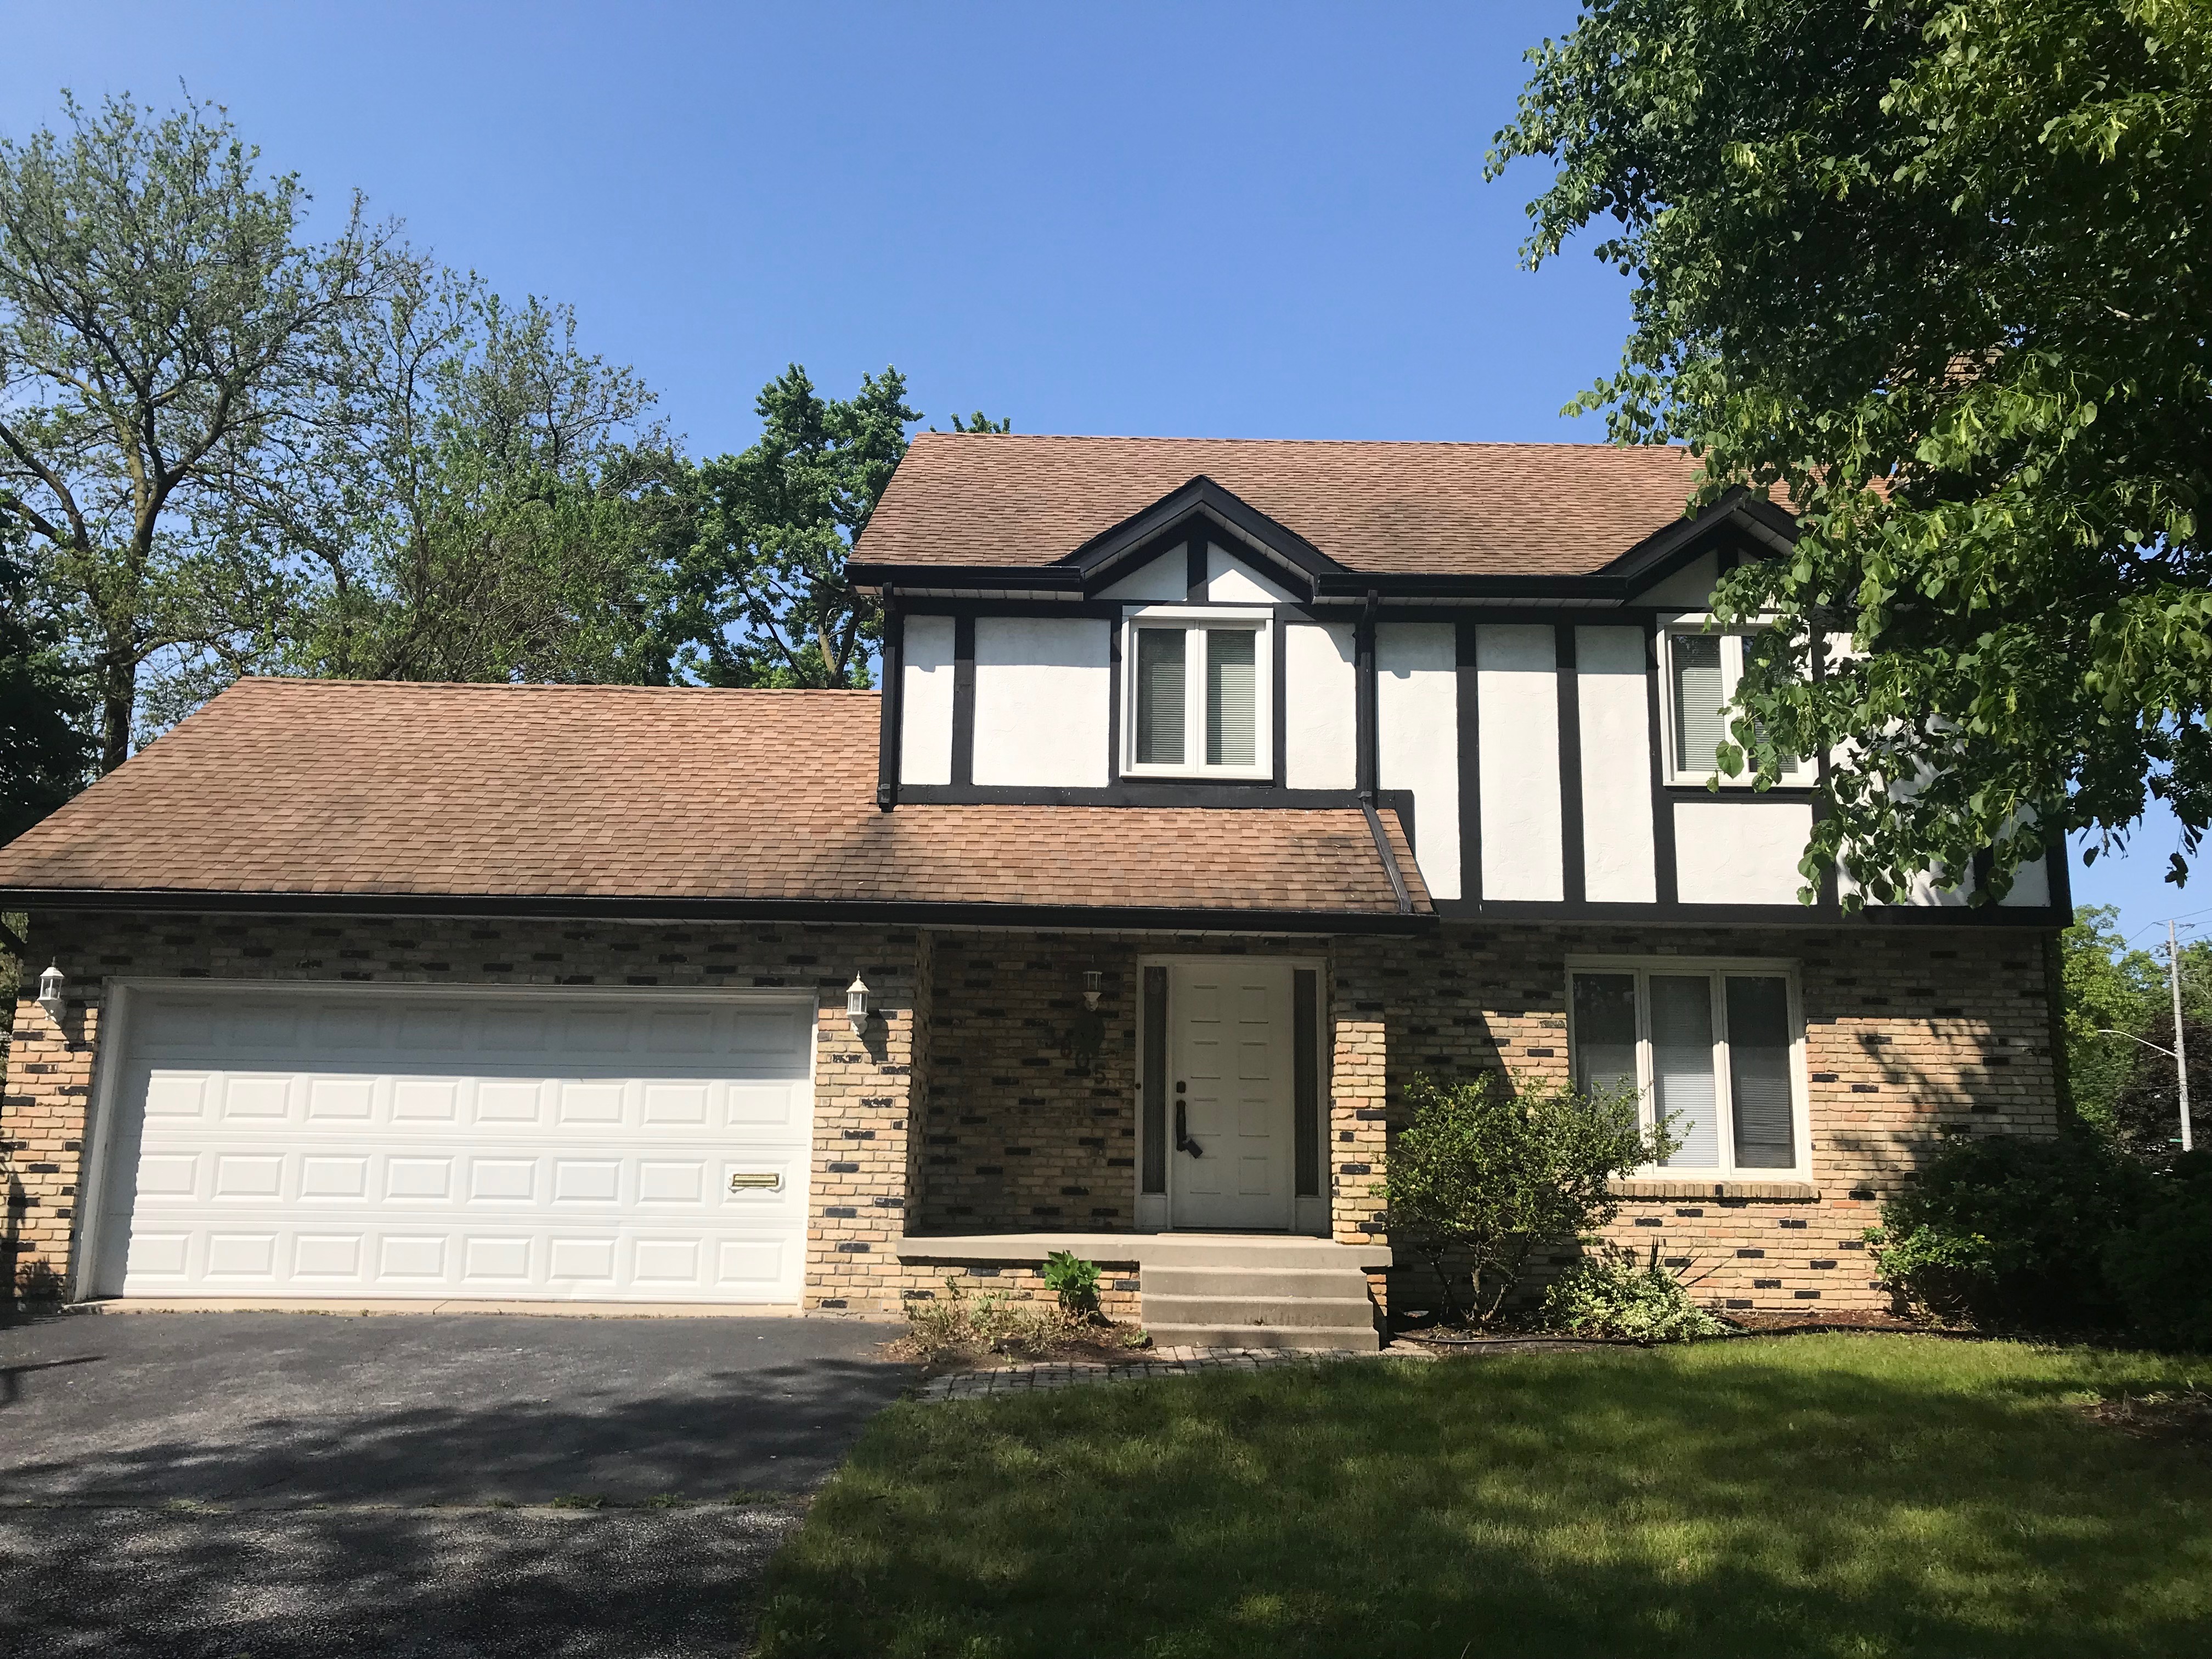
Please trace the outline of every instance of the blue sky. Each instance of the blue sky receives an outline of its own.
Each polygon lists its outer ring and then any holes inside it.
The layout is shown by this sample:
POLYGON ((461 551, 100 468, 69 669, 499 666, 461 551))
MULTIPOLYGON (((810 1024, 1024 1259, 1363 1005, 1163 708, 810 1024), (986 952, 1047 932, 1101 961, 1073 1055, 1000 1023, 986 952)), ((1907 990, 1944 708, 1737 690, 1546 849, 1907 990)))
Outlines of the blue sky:
MULTIPOLYGON (((938 4, 198 3, 8 4, 0 127, 16 137, 57 117, 59 88, 171 103, 179 86, 224 105, 274 167, 299 171, 329 214, 356 187, 451 264, 477 269, 505 294, 534 292, 574 304, 590 347, 639 368, 695 453, 743 447, 759 385, 794 360, 834 392, 893 362, 934 420, 980 407, 1026 431, 1399 439, 1599 440, 1599 422, 1562 419, 1559 407, 1618 359, 1627 285, 1581 252, 1531 276, 1516 259, 1534 169, 1483 185, 1482 155, 1523 79, 1521 51, 1571 20, 1561 0, 1504 4, 938 4)), ((2179 896, 2158 879, 2175 836, 2167 819, 2140 832, 2133 855, 2075 872, 2077 899, 2122 904, 2129 930, 2212 904, 2212 878, 2179 896)))

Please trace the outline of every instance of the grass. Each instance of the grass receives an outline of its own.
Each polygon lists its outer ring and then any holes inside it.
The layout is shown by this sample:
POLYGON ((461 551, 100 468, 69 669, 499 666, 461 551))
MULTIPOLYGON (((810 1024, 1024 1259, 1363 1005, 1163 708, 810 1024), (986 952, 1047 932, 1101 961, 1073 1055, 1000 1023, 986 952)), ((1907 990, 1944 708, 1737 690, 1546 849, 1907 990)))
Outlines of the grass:
POLYGON ((810 1656, 1197 1659, 1197 1656, 1791 1655, 2173 1655, 2212 1652, 2212 1449, 2131 1437, 2086 1414, 2096 1400, 2185 1389, 2212 1372, 2212 1361, 1915 1337, 1814 1336, 1420 1364, 1357 1363, 1076 1389, 973 1402, 901 1405, 879 1416, 771 1569, 762 1643, 766 1659, 810 1656))

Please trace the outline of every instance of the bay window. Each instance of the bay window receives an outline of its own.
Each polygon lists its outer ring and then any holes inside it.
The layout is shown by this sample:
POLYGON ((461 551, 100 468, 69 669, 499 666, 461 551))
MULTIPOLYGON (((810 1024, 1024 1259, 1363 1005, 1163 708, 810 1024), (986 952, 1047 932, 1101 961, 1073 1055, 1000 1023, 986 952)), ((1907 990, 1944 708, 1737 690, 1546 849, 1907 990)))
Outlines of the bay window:
POLYGON ((1122 769, 1127 774, 1264 778, 1273 775, 1271 618, 1267 612, 1154 606, 1138 611, 1127 621, 1123 654, 1126 676, 1122 769))
POLYGON ((1780 964, 1701 963, 1661 960, 1576 966, 1571 971, 1570 1048, 1577 1087, 1593 1091, 1627 1089, 1637 1092, 1644 1125, 1664 1121, 1678 1146, 1662 1166, 1668 1173, 1771 1178, 1778 1173, 1803 1174, 1809 1164, 1801 1089, 1802 1035, 1792 977, 1780 964))

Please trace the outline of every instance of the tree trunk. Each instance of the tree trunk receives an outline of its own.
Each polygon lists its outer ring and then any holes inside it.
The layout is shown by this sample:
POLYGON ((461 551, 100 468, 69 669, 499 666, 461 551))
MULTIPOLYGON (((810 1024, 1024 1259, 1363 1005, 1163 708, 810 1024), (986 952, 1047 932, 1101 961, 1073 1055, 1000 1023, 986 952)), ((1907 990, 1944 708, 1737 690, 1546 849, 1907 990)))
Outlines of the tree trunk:
POLYGON ((135 708, 137 664, 109 656, 103 659, 99 668, 100 771, 103 775, 121 765, 129 756, 135 708))

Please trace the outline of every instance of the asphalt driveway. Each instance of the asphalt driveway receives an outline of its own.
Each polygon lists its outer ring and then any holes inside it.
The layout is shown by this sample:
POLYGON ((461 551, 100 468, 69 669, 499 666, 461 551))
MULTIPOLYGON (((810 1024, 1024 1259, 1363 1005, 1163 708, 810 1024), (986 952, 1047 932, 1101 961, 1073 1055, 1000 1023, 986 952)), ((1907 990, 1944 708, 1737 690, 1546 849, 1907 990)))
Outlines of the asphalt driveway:
POLYGON ((142 1315, 62 1316, 0 1330, 0 1651, 277 1658, 329 1655, 727 1655, 747 1650, 758 1570, 871 1415, 898 1394, 911 1373, 879 1358, 885 1327, 828 1320, 604 1320, 524 1316, 142 1315))

